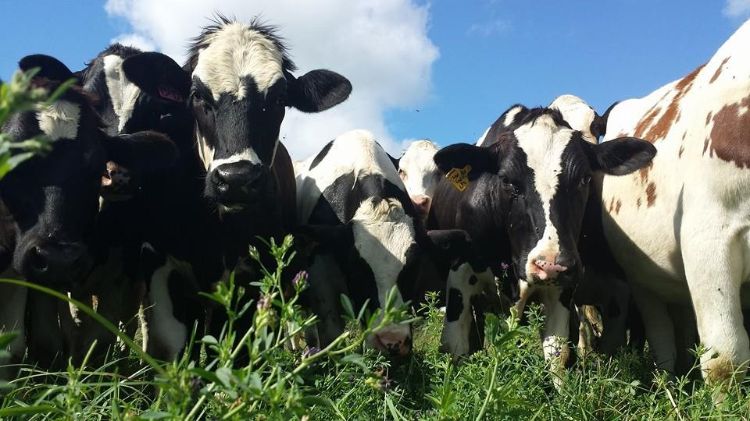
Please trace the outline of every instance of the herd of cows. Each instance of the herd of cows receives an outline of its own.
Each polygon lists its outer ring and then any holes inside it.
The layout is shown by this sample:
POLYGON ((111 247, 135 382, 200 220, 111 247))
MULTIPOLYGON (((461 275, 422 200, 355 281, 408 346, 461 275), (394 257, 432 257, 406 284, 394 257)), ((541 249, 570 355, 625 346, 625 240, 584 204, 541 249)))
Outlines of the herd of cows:
MULTIPOLYGON (((85 302, 130 333, 140 328, 146 352, 165 360, 177 358, 195 325, 199 332, 219 332, 225 320, 200 293, 211 291, 231 273, 256 301, 260 292, 250 284, 260 276, 259 262, 248 257, 248 247, 257 247, 263 265, 273 264, 260 239, 294 235, 297 257, 283 275, 288 283, 300 269, 309 272, 309 287, 302 298, 306 309, 319 317, 316 329, 306 334, 307 345, 326 346, 345 329, 339 296, 345 293, 356 306, 382 307, 391 293, 397 303, 419 303, 428 291, 441 291, 446 310, 442 349, 459 357, 482 348, 483 311, 500 311, 510 299, 521 313, 528 300, 538 299, 546 316, 542 336, 543 353, 554 373, 570 362, 576 335, 580 349, 611 353, 622 347, 648 344, 658 368, 682 374, 691 364, 689 349, 699 342, 707 349, 700 362, 705 379, 718 382, 744 377, 750 351, 743 310, 750 310, 750 44, 750 22, 745 23, 704 66, 644 97, 615 103, 601 116, 577 96, 563 95, 546 107, 511 106, 474 144, 453 144, 440 149, 430 141, 414 141, 399 159, 389 156, 368 131, 356 130, 340 135, 307 160, 294 163, 278 137, 286 106, 314 114, 346 101, 353 88, 345 77, 329 70, 313 70, 299 77, 276 30, 254 21, 248 24, 220 18, 194 39, 183 67, 165 55, 113 44, 75 73, 52 56, 34 55, 20 59, 21 70, 39 69, 33 84, 50 90, 72 78, 77 82, 50 107, 16 114, 1 130, 20 140, 43 134, 53 140, 51 152, 28 160, 0 180, 0 261, 5 277, 17 277, 55 288, 85 302)), ((47 368, 82 359, 95 339, 103 353, 115 338, 75 308, 36 291, 0 283, 0 331, 19 331, 0 377, 14 376, 10 365, 23 359, 47 368)), ((369 336, 368 346, 391 355, 407 355, 413 344, 410 324, 391 324, 369 336)))

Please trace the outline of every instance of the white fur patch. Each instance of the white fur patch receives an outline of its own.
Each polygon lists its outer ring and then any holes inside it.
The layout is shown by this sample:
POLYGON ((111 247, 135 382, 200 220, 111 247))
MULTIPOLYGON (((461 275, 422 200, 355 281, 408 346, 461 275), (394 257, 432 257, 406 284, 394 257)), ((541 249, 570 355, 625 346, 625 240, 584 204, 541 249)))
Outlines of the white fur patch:
POLYGON ((597 144, 598 140, 591 132, 590 127, 596 116, 596 114, 592 107, 579 97, 568 94, 557 97, 547 108, 556 109, 560 111, 564 119, 573 129, 581 132, 583 139, 592 144, 597 144))
POLYGON ((256 152, 251 148, 247 148, 241 152, 226 158, 212 159, 208 168, 208 170, 211 171, 222 165, 244 161, 247 161, 255 165, 261 165, 262 162, 256 152))
MULTIPOLYGON (((490 270, 476 274, 469 263, 463 263, 454 270, 450 269, 447 280, 447 292, 452 288, 460 291, 462 296, 462 310, 457 320, 450 322, 445 317, 443 331, 441 337, 441 345, 443 350, 455 356, 460 356, 469 354, 471 328, 473 317, 471 306, 471 298, 480 294, 490 285, 494 283, 494 276, 490 270), (473 276, 477 276, 477 282, 472 286, 469 279, 473 276)), ((448 301, 453 297, 446 292, 446 308, 452 304, 448 301)))
POLYGON ((149 299, 151 306, 151 319, 149 323, 150 345, 155 346, 164 353, 166 358, 175 359, 185 345, 188 334, 188 327, 174 317, 172 303, 168 287, 168 281, 170 274, 178 269, 179 265, 174 262, 172 258, 168 258, 166 263, 154 271, 151 281, 149 293, 149 299))
POLYGON ((513 122, 516 116, 522 111, 523 107, 519 106, 516 106, 507 111, 507 112, 503 120, 503 125, 507 127, 508 126, 510 126, 513 122))
POLYGON ((37 113, 37 117, 41 131, 54 141, 62 138, 67 139, 77 139, 80 116, 80 105, 68 101, 60 100, 41 110, 37 113))
MULTIPOLYGON (((378 298, 381 306, 385 304, 387 293, 396 285, 398 277, 406 262, 407 252, 411 247, 416 245, 414 228, 412 218, 407 215, 399 202, 394 199, 387 199, 381 200, 377 204, 372 198, 362 202, 351 221, 354 239, 354 245, 362 258, 367 262, 373 273, 378 291, 378 298)), ((403 300, 399 292, 396 301, 397 305, 403 304, 403 300)))
POLYGON ((514 132, 519 146, 526 154, 528 167, 534 171, 534 180, 535 188, 541 199, 545 221, 545 229, 542 237, 528 255, 526 266, 527 276, 527 281, 533 282, 531 275, 535 259, 542 257, 547 261, 553 262, 559 254, 560 249, 558 233, 551 220, 551 202, 558 189, 558 177, 562 170, 562 154, 565 148, 571 140, 573 130, 559 127, 550 115, 542 115, 532 123, 526 124, 518 128, 514 132))
POLYGON ((355 179, 373 174, 380 174, 404 192, 406 189, 387 154, 376 142, 372 133, 364 130, 353 130, 338 136, 333 142, 324 159, 315 167, 310 169, 314 156, 295 166, 296 176, 298 216, 300 223, 306 224, 323 191, 344 174, 354 173, 355 179))
POLYGON ((246 25, 239 23, 231 23, 207 37, 208 46, 200 51, 193 75, 198 77, 212 92, 214 99, 218 100, 219 96, 224 93, 232 94, 236 99, 242 99, 247 95, 246 88, 241 79, 247 76, 251 76, 257 85, 259 92, 263 93, 278 80, 284 77, 282 69, 282 53, 271 40, 261 33, 250 28, 246 25))
POLYGON ((118 117, 118 133, 122 131, 125 125, 132 115, 137 99, 141 91, 136 85, 129 81, 122 70, 123 59, 116 55, 108 55, 103 58, 105 79, 107 87, 115 113, 118 117))
POLYGON ((433 197, 435 189, 439 180, 439 171, 433 160, 438 148, 433 142, 426 140, 419 140, 411 143, 402 156, 399 161, 400 176, 410 197, 424 196, 433 197))

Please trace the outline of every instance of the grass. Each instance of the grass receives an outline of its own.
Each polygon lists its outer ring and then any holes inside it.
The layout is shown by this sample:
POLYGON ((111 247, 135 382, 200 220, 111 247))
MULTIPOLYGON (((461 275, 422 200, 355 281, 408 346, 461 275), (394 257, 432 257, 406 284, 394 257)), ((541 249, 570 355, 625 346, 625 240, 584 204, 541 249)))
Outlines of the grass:
MULTIPOLYGON (((63 372, 49 372, 22 365, 18 377, 0 389, 0 419, 58 419, 81 420, 134 419, 354 419, 432 419, 540 419, 544 420, 633 419, 750 419, 750 401, 747 397, 750 381, 720 391, 690 377, 673 379, 653 371, 648 358, 626 351, 612 358, 592 354, 580 359, 567 372, 561 390, 554 390, 542 355, 538 332, 542 322, 538 306, 530 308, 529 326, 518 326, 512 318, 487 317, 485 350, 456 362, 438 350, 443 315, 429 303, 415 323, 415 348, 412 356, 394 362, 363 347, 365 336, 385 323, 414 320, 405 310, 393 308, 391 299, 382 314, 359 313, 344 300, 351 328, 329 347, 316 352, 291 350, 292 336, 315 322, 304 314, 297 301, 306 281, 304 273, 295 284, 295 294, 290 298, 281 295, 280 270, 264 270, 264 279, 257 283, 264 296, 258 303, 242 304, 242 290, 229 281, 209 297, 229 314, 228 328, 221 335, 193 341, 192 346, 204 348, 200 364, 185 357, 172 363, 145 362, 137 351, 111 354, 101 367, 69 366, 63 372), (247 332, 235 332, 232 326, 253 305, 256 309, 252 326, 247 332), (717 395, 724 398, 715 404, 717 395)), ((290 240, 280 245, 269 245, 280 267, 288 264, 290 240)))

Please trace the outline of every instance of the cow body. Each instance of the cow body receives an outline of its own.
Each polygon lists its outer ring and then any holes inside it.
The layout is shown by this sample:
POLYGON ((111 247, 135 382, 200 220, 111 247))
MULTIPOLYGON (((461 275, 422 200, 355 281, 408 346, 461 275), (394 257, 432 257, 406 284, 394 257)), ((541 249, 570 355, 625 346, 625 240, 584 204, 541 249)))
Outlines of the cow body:
POLYGON ((712 381, 730 378, 736 368, 741 377, 750 355, 748 337, 743 328, 742 308, 750 306, 746 283, 750 278, 748 232, 750 173, 747 169, 750 93, 750 56, 746 48, 750 35, 750 23, 745 23, 717 52, 710 61, 683 78, 666 85, 645 97, 621 102, 612 109, 607 126, 607 139, 623 134, 633 134, 651 141, 659 151, 652 165, 631 176, 619 178, 604 177, 602 190, 603 222, 607 238, 618 261, 625 270, 632 286, 636 302, 646 321, 646 334, 659 367, 672 371, 679 360, 684 360, 685 349, 695 341, 695 319, 700 339, 709 351, 701 357, 703 376, 712 381))

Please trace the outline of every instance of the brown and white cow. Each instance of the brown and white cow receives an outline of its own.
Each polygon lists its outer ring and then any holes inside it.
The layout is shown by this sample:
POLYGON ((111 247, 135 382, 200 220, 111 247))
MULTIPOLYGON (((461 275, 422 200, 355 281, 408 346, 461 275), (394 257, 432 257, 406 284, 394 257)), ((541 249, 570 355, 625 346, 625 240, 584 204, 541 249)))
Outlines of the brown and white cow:
POLYGON ((689 346, 696 341, 695 328, 707 352, 700 357, 705 380, 714 382, 743 377, 750 357, 750 344, 743 325, 742 309, 750 306, 750 156, 750 22, 746 22, 717 52, 709 61, 689 74, 658 89, 645 97, 621 102, 610 111, 605 139, 630 135, 650 140, 659 151, 651 165, 630 176, 603 178, 602 196, 604 232, 617 260, 627 273, 637 305, 646 321, 646 335, 659 367, 670 371, 682 368, 689 346))

